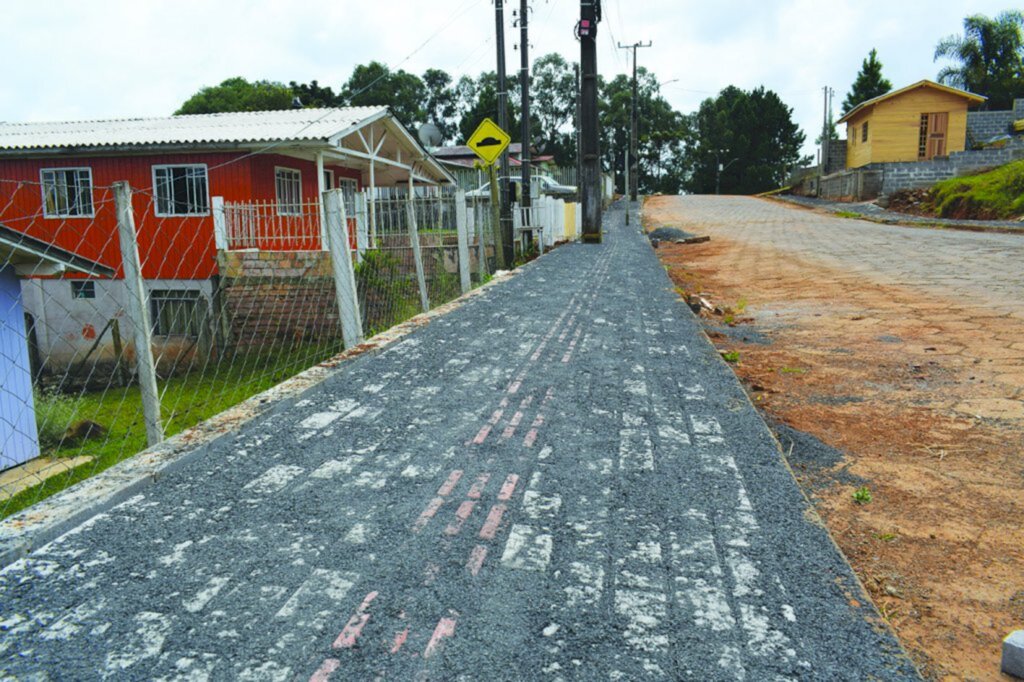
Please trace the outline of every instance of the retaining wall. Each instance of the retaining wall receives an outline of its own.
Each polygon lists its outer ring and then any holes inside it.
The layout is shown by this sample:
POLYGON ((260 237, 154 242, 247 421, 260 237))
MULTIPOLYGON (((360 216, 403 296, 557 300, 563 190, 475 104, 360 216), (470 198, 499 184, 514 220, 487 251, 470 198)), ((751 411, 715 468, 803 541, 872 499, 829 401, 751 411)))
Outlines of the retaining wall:
POLYGON ((1024 119, 1024 99, 1015 99, 1013 110, 967 112, 967 138, 968 145, 980 143, 999 135, 1012 134, 1011 125, 1015 120, 1024 119))
POLYGON ((974 150, 952 153, 947 157, 938 157, 929 161, 902 162, 871 164, 864 169, 882 172, 881 195, 888 195, 902 189, 914 189, 928 187, 940 181, 1024 159, 1024 139, 1016 138, 1011 144, 999 149, 974 150))

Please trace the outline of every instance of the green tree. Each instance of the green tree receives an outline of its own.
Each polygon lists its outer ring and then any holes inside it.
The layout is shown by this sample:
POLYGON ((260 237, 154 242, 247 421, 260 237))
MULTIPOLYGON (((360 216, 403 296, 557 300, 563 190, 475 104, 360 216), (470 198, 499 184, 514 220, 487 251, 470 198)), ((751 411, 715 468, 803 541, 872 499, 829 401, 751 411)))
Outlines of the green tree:
POLYGON ((183 103, 174 115, 289 109, 292 104, 292 90, 281 83, 263 80, 250 82, 240 76, 223 81, 220 85, 204 87, 183 103))
POLYGON ((422 80, 417 76, 401 70, 391 71, 387 65, 373 61, 368 64, 355 66, 347 82, 343 85, 339 94, 339 100, 342 105, 353 106, 388 106, 397 118, 407 127, 412 129, 424 120, 425 114, 422 104, 426 97, 426 89, 422 80))
MULTIPOLYGON (((497 122, 497 76, 495 71, 481 73, 476 79, 464 76, 460 79, 456 86, 458 117, 458 143, 463 144, 469 138, 483 119, 488 117, 497 122)), ((521 132, 518 115, 519 91, 518 84, 509 79, 508 107, 509 121, 508 132, 513 142, 521 141, 521 132)))
POLYGON ((294 80, 289 83, 293 96, 298 97, 302 104, 306 107, 318 108, 339 106, 339 101, 338 97, 330 86, 324 87, 320 86, 317 80, 313 80, 308 84, 298 83, 294 80))
POLYGON ((749 92, 729 85, 717 97, 706 99, 691 117, 687 146, 687 175, 686 188, 692 193, 713 193, 716 189, 716 180, 720 180, 722 193, 752 194, 775 188, 783 183, 792 167, 810 160, 799 155, 806 136, 792 120, 792 109, 784 104, 775 92, 759 87, 749 92))
POLYGON ((572 65, 557 53, 551 53, 534 61, 531 82, 531 136, 534 144, 546 154, 553 155, 556 163, 562 167, 573 166, 576 162, 575 123, 576 96, 575 76, 572 65))
POLYGON ((457 105, 457 93, 453 85, 451 76, 446 71, 431 68, 422 75, 426 96, 424 104, 425 120, 436 124, 441 132, 444 142, 450 142, 454 140, 458 130, 456 121, 457 105))
POLYGON ((1015 98, 1024 97, 1024 38, 1021 31, 1024 26, 1024 13, 1017 10, 1010 10, 1001 13, 993 19, 980 14, 968 16, 963 20, 964 32, 963 36, 953 35, 940 40, 935 49, 934 59, 949 58, 957 64, 944 67, 938 74, 939 82, 961 88, 988 97, 987 107, 994 110, 1010 109, 1015 98))
MULTIPOLYGON (((661 97, 657 77, 642 66, 638 71, 638 89, 637 183, 640 193, 678 193, 684 184, 686 169, 684 158, 688 119, 673 108, 661 97)), ((603 165, 615 175, 617 188, 625 192, 625 167, 630 140, 632 100, 632 78, 621 73, 606 84, 599 80, 599 114, 602 136, 603 165)))
POLYGON ((854 82, 842 105, 843 116, 863 102, 886 93, 892 89, 892 83, 882 75, 882 64, 877 58, 877 50, 872 48, 867 58, 862 62, 862 66, 856 77, 854 82))

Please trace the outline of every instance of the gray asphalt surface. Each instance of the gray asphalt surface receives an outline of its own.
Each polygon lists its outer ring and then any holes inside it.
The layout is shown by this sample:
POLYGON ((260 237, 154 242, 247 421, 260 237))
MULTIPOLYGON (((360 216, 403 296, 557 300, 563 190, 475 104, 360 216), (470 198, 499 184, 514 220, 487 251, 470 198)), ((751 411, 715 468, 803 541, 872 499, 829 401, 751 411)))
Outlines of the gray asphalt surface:
POLYGON ((142 493, 0 571, 0 673, 19 679, 237 679, 241 680, 798 679, 827 680, 916 679, 890 635, 873 627, 853 575, 821 528, 815 525, 767 430, 669 282, 645 238, 623 225, 620 208, 608 214, 605 244, 560 247, 517 275, 378 355, 360 358, 323 384, 231 435, 142 493))

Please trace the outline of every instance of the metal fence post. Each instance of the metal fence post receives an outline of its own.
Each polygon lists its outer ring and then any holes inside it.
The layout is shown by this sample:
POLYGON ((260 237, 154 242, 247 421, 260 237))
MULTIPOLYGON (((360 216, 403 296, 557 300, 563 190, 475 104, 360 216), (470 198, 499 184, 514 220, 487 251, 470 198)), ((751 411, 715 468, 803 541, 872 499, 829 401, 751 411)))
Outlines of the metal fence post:
POLYGON ((323 201, 325 208, 327 243, 331 258, 339 316, 345 347, 350 348, 357 346, 364 340, 354 272, 350 251, 347 219, 342 189, 335 189, 324 192, 323 201))
POLYGON ((409 225, 410 239, 414 257, 417 278, 422 308, 423 312, 428 312, 430 308, 429 300, 425 277, 415 211, 415 200, 412 173, 410 173, 407 206, 409 225))
POLYGON ((460 189, 456 191, 455 196, 456 223, 458 240, 458 254, 461 290, 463 294, 471 290, 469 244, 469 232, 465 191, 460 189))
POLYGON ((152 446, 163 441, 163 435, 155 363, 152 352, 151 337, 151 326, 148 312, 146 292, 142 275, 137 243, 130 185, 126 182, 115 182, 114 187, 119 240, 127 299, 127 308, 132 321, 135 351, 148 445, 152 446))

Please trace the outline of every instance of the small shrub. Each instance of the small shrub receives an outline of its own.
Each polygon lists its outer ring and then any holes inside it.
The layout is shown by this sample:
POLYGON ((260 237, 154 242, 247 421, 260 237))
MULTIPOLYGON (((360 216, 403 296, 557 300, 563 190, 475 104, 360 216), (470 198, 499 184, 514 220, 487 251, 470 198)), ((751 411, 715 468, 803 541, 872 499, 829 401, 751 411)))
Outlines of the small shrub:
POLYGON ((54 390, 36 391, 34 394, 35 415, 40 446, 43 451, 52 450, 60 445, 68 428, 76 419, 78 415, 78 399, 54 390))
POLYGON ((872 500, 872 496, 867 486, 862 486, 855 491, 852 495, 853 499, 856 503, 861 505, 870 503, 872 500))
POLYGON ((724 360, 729 363, 738 363, 740 359, 740 353, 737 351, 722 351, 721 355, 724 360))

